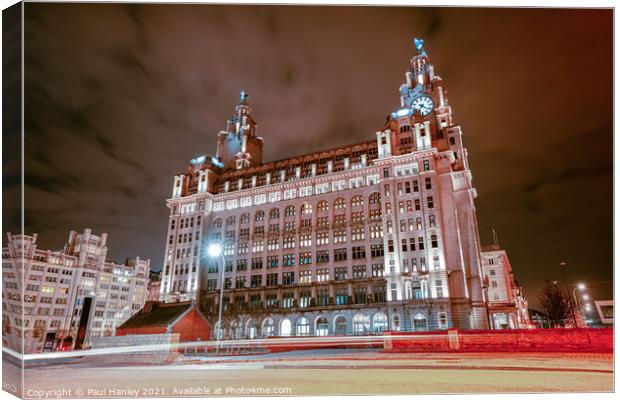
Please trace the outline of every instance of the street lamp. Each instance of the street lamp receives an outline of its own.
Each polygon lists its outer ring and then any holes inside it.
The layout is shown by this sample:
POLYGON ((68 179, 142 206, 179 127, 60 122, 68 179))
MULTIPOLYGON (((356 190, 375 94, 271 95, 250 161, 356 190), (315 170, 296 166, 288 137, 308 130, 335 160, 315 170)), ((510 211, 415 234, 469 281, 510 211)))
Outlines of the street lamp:
POLYGON ((569 303, 570 303, 572 315, 573 317, 575 329, 577 326, 577 321, 574 306, 571 299, 570 300, 570 295, 566 277, 565 271, 568 264, 564 261, 563 261, 559 264, 561 268, 562 266, 562 272, 566 290, 568 298, 569 303))
MULTIPOLYGON (((573 290, 572 295, 573 293, 574 304, 577 305, 578 310, 580 314, 580 316, 582 312, 580 302, 577 300, 576 293, 577 290, 583 291, 586 290, 586 285, 583 283, 578 283, 574 289, 573 290)), ((585 300, 589 299, 588 298, 587 294, 585 294, 581 297, 585 300)), ((573 310, 573 315, 574 313, 574 308, 573 310)))
POLYGON ((222 262, 221 265, 220 293, 218 318, 217 327, 217 335, 216 339, 218 343, 218 351, 222 334, 222 311, 223 305, 224 283, 225 259, 224 260, 222 244, 217 243, 213 243, 208 246, 207 251, 209 257, 214 258, 220 258, 222 262))

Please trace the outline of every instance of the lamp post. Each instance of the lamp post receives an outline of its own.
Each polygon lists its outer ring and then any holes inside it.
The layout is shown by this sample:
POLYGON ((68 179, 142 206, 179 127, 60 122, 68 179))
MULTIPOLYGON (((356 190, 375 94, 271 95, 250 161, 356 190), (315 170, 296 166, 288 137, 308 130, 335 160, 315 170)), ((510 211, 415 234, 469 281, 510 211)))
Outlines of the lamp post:
POLYGON ((574 322, 574 326, 577 327, 577 323, 575 311, 574 306, 571 299, 570 300, 570 295, 567 282, 565 271, 568 264, 564 261, 563 261, 559 264, 562 269, 562 273, 568 298, 568 300, 570 304, 571 311, 573 318, 574 322))
MULTIPOLYGON (((585 284, 581 283, 579 283, 573 290, 572 295, 573 293, 574 304, 577 305, 578 313, 579 311, 580 317, 582 314, 581 305, 576 296, 576 291, 578 290, 582 291, 586 289, 586 288, 585 284)), ((585 296, 587 295, 584 295, 583 298, 586 299, 585 296)))
POLYGON ((208 246, 207 252, 210 258, 215 258, 219 257, 222 261, 221 266, 220 292, 219 307, 217 326, 217 338, 216 336, 217 344, 217 352, 219 352, 220 342, 222 334, 222 313, 223 305, 224 283, 225 264, 225 260, 223 254, 223 250, 222 246, 218 243, 213 243, 208 246))

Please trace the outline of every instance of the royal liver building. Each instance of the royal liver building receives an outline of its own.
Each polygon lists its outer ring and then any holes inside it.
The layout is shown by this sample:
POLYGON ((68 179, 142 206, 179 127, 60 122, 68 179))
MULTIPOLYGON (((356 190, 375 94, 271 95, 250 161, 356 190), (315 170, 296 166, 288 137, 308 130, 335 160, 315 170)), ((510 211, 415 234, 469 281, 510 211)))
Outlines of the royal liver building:
POLYGON ((216 156, 202 156, 192 160, 185 172, 174 177, 172 198, 167 201, 170 211, 161 289, 162 301, 196 300, 213 323, 217 321, 221 285, 224 285, 222 325, 226 336, 234 338, 296 335, 369 334, 389 329, 412 331, 458 328, 487 328, 488 318, 481 269, 481 253, 474 201, 476 196, 460 126, 454 122, 441 77, 436 74, 421 40, 415 40, 415 50, 399 92, 400 100, 383 127, 367 141, 270 162, 262 160, 263 139, 257 135, 257 127, 245 92, 218 138, 216 156), (220 243, 224 250, 221 257, 209 258, 205 248, 212 243, 220 243))

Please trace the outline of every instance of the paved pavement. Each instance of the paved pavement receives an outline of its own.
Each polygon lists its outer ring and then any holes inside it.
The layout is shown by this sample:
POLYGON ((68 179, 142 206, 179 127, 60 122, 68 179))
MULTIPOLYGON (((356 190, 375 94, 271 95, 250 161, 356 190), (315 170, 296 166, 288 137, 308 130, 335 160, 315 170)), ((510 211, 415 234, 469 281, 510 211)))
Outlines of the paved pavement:
MULTIPOLYGON (((330 349, 271 353, 253 356, 179 357, 169 365, 138 365, 134 362, 112 356, 107 359, 83 357, 70 363, 54 361, 27 366, 24 375, 27 384, 24 394, 26 398, 45 397, 186 397, 258 395, 393 394, 442 393, 539 392, 609 392, 613 390, 613 356, 609 354, 563 353, 383 353, 375 349, 359 350, 330 349)), ((19 374, 18 366, 5 363, 3 378, 5 382, 17 379, 19 374)))

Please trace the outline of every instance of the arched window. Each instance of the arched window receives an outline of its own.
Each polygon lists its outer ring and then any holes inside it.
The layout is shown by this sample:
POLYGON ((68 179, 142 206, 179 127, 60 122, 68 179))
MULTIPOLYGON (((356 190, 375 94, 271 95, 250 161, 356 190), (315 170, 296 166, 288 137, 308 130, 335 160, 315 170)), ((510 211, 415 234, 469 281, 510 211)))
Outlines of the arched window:
POLYGON ((291 336, 292 331, 291 326, 291 322, 289 319, 285 318, 280 323, 280 332, 279 336, 291 336))
POLYGON ((307 214, 311 214, 312 212, 312 205, 308 203, 304 203, 301 207, 301 213, 302 215, 307 214))
POLYGON ((346 335, 347 327, 347 322, 345 317, 343 316, 337 316, 334 321, 334 328, 335 335, 346 335))
POLYGON ((416 313, 413 318, 414 324, 414 331, 426 331, 427 329, 427 321, 425 316, 421 313, 416 313))
POLYGON ((250 339, 255 339, 257 336, 257 330, 253 319, 247 320, 245 332, 246 330, 246 336, 250 339))
POLYGON ((289 217, 291 216, 295 216, 295 207, 291 205, 285 208, 285 216, 289 217))
POLYGON ((346 202, 344 198, 337 198, 334 203, 334 209, 341 209, 346 207, 346 202))
POLYGON ((212 226, 215 227, 221 227, 222 225, 222 219, 218 217, 219 218, 214 219, 212 223, 212 226))
POLYGON ((233 216, 229 216, 226 220, 226 226, 233 225, 236 223, 236 216, 232 215, 233 216))
POLYGON ((327 336, 328 334, 328 322, 326 318, 321 316, 317 318, 315 325, 315 335, 318 336, 327 336))
POLYGON ((311 333, 309 328, 310 326, 307 318, 303 317, 300 317, 297 322, 297 336, 307 336, 311 333))
POLYGON ((220 329, 220 321, 218 321, 217 323, 216 321, 215 328, 213 334, 213 338, 217 340, 218 339, 223 339, 224 337, 224 329, 220 329))
POLYGON ((381 204, 380 203, 380 193, 378 192, 373 192, 369 197, 369 202, 368 200, 369 205, 381 204))
POLYGON ((274 208, 270 210, 269 217, 271 219, 279 219, 280 215, 279 210, 280 209, 274 208))
POLYGON ((274 333, 274 324, 272 319, 270 318, 266 318, 263 322, 261 332, 263 337, 268 337, 273 335, 274 333))
POLYGON ((387 329, 387 318, 385 314, 381 312, 374 314, 373 321, 373 332, 376 333, 381 333, 387 329))
POLYGON ((232 340, 236 340, 240 339, 240 330, 238 325, 236 321, 232 322, 230 330, 230 337, 232 340))
POLYGON ((249 213, 243 213, 242 215, 241 213, 240 222, 241 224, 245 224, 249 223, 250 219, 249 213))
POLYGON ((317 212, 327 212, 329 209, 329 204, 328 202, 323 200, 324 201, 320 201, 317 205, 317 212))
POLYGON ((255 217, 255 222, 257 222, 264 221, 265 215, 264 211, 260 210, 256 212, 255 217))
POLYGON ((353 319, 353 335, 363 335, 368 333, 370 329, 370 317, 362 314, 356 314, 353 319))
POLYGON ((361 195, 357 195, 351 198, 351 207, 356 207, 363 206, 364 201, 362 196, 361 195))

